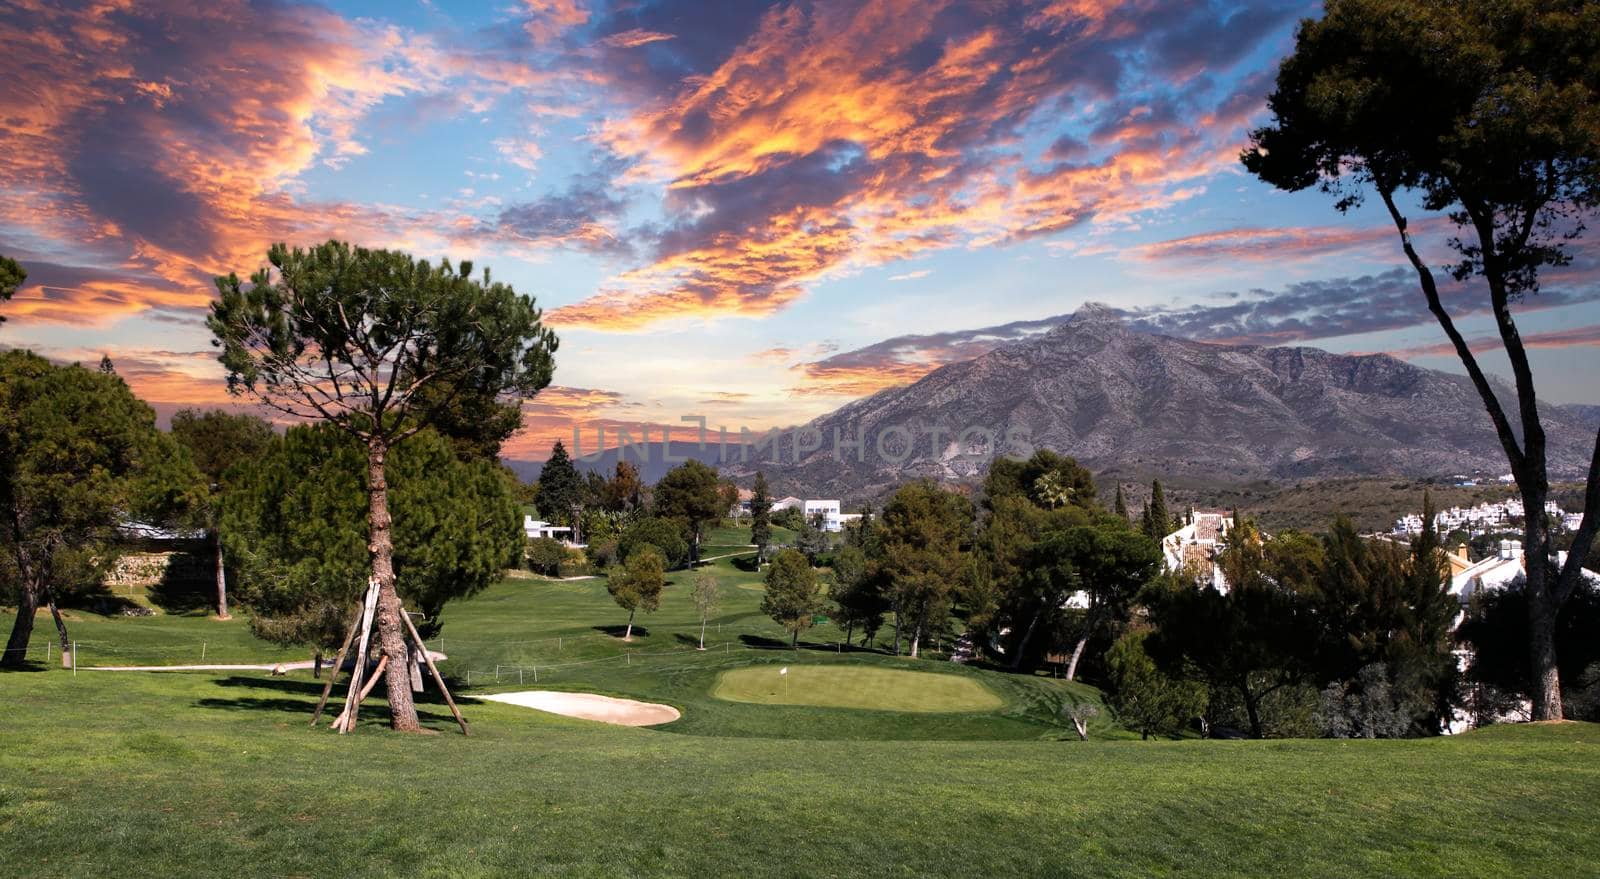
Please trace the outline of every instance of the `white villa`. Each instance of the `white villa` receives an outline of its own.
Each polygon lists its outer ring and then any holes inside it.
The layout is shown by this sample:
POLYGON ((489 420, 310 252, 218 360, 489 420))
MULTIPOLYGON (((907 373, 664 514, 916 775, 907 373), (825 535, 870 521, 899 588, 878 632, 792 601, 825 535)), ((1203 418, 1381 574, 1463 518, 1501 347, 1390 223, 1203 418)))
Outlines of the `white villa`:
POLYGON ((547 538, 559 540, 569 546, 580 546, 571 540, 571 528, 564 526, 556 526, 543 520, 534 519, 531 515, 524 515, 523 528, 528 539, 547 538))
MULTIPOLYGON (((770 510, 774 512, 786 509, 799 509, 809 522, 820 516, 822 520, 821 530, 836 533, 841 531, 846 523, 859 519, 860 514, 845 514, 841 512, 842 505, 839 499, 803 499, 793 496, 788 496, 771 503, 770 510)), ((739 515, 747 515, 750 511, 750 493, 746 490, 741 490, 740 494, 739 515)))
POLYGON ((1175 572, 1190 568, 1196 570, 1202 579, 1208 579, 1213 587, 1224 593, 1228 591, 1228 582, 1214 561, 1223 539, 1233 526, 1231 514, 1224 511, 1195 511, 1190 523, 1166 536, 1162 541, 1164 565, 1167 572, 1175 572))
MULTIPOLYGON (((1474 595, 1481 591, 1504 588, 1519 589, 1526 580, 1526 557, 1521 541, 1503 540, 1496 555, 1479 561, 1452 576, 1450 592, 1457 597, 1464 609, 1474 595)), ((1590 584, 1600 585, 1600 575, 1583 568, 1583 575, 1590 584)), ((1566 563, 1568 552, 1562 551, 1555 554, 1555 561, 1558 568, 1566 563)))
POLYGON ((821 517, 821 530, 828 532, 838 532, 842 530, 841 511, 841 501, 836 500, 806 500, 802 502, 802 511, 807 520, 814 520, 821 517))

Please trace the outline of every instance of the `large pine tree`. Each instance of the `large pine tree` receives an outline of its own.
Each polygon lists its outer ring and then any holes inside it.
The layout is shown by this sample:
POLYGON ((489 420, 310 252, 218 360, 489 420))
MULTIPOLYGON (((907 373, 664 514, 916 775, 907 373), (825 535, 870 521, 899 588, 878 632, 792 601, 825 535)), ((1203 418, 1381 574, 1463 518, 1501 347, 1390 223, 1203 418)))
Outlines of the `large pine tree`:
POLYGON ((219 278, 208 324, 221 348, 231 393, 247 393, 290 416, 329 423, 358 440, 366 449, 370 576, 378 591, 377 632, 382 652, 388 659, 387 687, 393 728, 409 732, 421 732, 409 685, 402 605, 395 588, 393 532, 386 473, 389 454, 401 443, 431 425, 448 423, 456 401, 529 398, 549 384, 558 341, 531 298, 489 278, 474 279, 470 262, 430 264, 399 252, 366 249, 332 241, 307 250, 274 244, 263 267, 246 284, 236 275, 219 278))
POLYGON ((1573 261, 1573 247, 1600 205, 1600 64, 1600 7, 1591 0, 1530 0, 1468 3, 1457 0, 1328 0, 1323 18, 1305 20, 1296 31, 1294 52, 1279 65, 1268 125, 1255 131, 1242 159, 1249 172, 1286 191, 1320 187, 1343 213, 1375 194, 1389 218, 1424 301, 1460 359, 1489 416, 1528 514, 1523 524, 1527 571, 1529 661, 1534 677, 1533 719, 1562 720, 1562 688, 1554 639, 1562 607, 1583 579, 1582 565, 1600 533, 1600 434, 1590 454, 1580 522, 1564 564, 1551 564, 1556 534, 1540 512, 1551 494, 1546 430, 1527 342, 1517 322, 1522 301, 1539 293, 1543 274, 1573 261), (1489 312, 1514 382, 1497 386, 1480 357, 1485 349, 1456 324, 1456 318, 1476 310, 1489 312), (1480 279, 1458 298, 1439 287, 1434 268, 1443 264, 1457 282, 1480 279), (1413 220, 1430 232, 1415 239, 1413 220), (1443 257, 1434 241, 1454 251, 1443 257), (1454 228, 1433 228, 1435 218, 1454 228))

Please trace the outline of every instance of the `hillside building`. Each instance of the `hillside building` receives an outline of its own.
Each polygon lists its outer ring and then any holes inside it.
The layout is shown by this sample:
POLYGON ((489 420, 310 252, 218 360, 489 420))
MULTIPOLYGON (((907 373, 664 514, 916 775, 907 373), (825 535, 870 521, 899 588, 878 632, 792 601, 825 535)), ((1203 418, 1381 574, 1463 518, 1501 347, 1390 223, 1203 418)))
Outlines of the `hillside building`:
POLYGON ((1172 573, 1188 570, 1192 572, 1198 581, 1208 583, 1221 592, 1228 592, 1228 583, 1215 560, 1224 539, 1234 526, 1231 514, 1225 511, 1200 511, 1196 510, 1188 524, 1163 538, 1162 547, 1165 571, 1172 573))

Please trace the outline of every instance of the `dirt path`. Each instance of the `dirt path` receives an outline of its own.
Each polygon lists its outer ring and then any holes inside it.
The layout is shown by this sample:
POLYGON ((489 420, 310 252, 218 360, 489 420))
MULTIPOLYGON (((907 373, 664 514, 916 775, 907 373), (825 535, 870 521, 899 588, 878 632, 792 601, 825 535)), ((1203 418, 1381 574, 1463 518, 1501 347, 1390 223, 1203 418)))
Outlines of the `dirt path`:
POLYGON ((595 694, 552 691, 521 691, 517 692, 483 695, 474 698, 526 707, 541 711, 617 725, 634 726, 649 726, 667 723, 681 718, 680 712, 671 706, 610 697, 595 694))
MULTIPOLYGON (((273 671, 279 669, 286 671, 313 669, 315 660, 304 660, 279 663, 257 664, 200 664, 178 665, 128 666, 86 666, 81 670, 88 671, 273 671)), ((428 655, 436 663, 448 659, 447 655, 437 651, 428 651, 428 655)), ((324 660, 324 668, 331 668, 333 660, 324 660)))
POLYGON ((720 559, 749 554, 754 550, 754 545, 752 545, 752 550, 743 551, 714 556, 704 557, 698 560, 695 564, 701 564, 720 559))

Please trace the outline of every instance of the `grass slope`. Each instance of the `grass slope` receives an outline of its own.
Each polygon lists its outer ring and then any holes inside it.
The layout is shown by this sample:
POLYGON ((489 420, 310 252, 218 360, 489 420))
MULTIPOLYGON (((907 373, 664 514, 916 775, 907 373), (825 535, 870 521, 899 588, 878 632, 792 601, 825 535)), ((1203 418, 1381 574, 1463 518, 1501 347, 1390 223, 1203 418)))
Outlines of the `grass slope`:
POLYGON ((448 715, 432 703, 423 710, 437 737, 402 737, 379 728, 375 707, 355 737, 305 729, 312 682, 254 677, 134 674, 114 678, 53 672, 5 675, 5 747, 0 750, 0 876, 322 876, 838 876, 1119 876, 1582 875, 1600 858, 1600 841, 1592 834, 1593 804, 1600 795, 1600 728, 1590 725, 1522 727, 1449 739, 1366 742, 895 742, 706 738, 598 725, 500 705, 472 705, 473 737, 450 734, 448 715))

